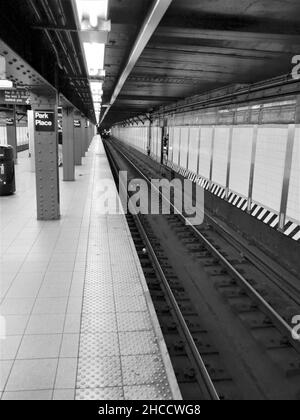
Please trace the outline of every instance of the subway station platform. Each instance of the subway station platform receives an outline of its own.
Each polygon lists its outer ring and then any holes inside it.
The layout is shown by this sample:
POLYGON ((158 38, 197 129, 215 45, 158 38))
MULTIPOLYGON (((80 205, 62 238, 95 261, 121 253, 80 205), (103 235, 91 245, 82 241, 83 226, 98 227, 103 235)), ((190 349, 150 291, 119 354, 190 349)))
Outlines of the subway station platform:
POLYGON ((0 395, 2 400, 23 399, 96 400, 151 399, 180 399, 181 396, 138 257, 124 215, 101 215, 99 211, 103 198, 102 190, 106 180, 113 180, 109 165, 100 137, 95 137, 82 165, 76 167, 76 182, 61 182, 61 217, 60 221, 44 222, 36 221, 35 174, 31 172, 27 151, 20 154, 17 170, 17 192, 15 196, 0 197, 1 259, 0 395))

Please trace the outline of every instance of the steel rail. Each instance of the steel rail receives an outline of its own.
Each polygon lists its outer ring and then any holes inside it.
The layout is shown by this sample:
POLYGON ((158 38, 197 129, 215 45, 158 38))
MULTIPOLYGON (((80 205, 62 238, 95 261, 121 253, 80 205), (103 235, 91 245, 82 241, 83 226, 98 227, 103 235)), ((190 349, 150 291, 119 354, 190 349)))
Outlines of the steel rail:
MULTIPOLYGON (((191 334, 188 326, 184 318, 171 288, 158 259, 140 219, 141 218, 132 211, 132 215, 138 226, 138 228, 146 244, 149 253, 162 281, 168 297, 172 305, 181 328, 186 339, 198 369, 206 390, 206 392, 210 400, 220 401, 220 398, 209 374, 195 342, 191 334)), ((116 177, 118 176, 118 169, 110 150, 106 146, 106 149, 110 158, 116 177)), ((127 191, 127 195, 129 199, 129 195, 127 191)), ((129 201, 129 207, 131 204, 129 201)))
POLYGON ((237 238, 223 226, 212 216, 206 213, 206 217, 208 218, 214 229, 222 235, 226 241, 230 243, 236 250, 240 251, 241 246, 243 249, 244 257, 249 261, 261 271, 264 271, 264 274, 283 292, 287 294, 296 304, 300 305, 300 290, 298 289, 286 279, 285 280, 291 290, 288 290, 282 285, 280 280, 282 279, 275 270, 271 266, 264 262, 260 256, 250 249, 237 238))
POLYGON ((148 178, 124 153, 119 150, 118 151, 140 174, 144 178, 148 184, 150 183, 154 189, 158 192, 159 196, 169 204, 178 215, 182 218, 186 225, 190 227, 199 239, 207 246, 210 251, 222 264, 229 272, 244 288, 259 306, 264 313, 269 316, 278 329, 285 335, 289 342, 295 349, 296 351, 300 353, 300 341, 295 340, 293 337, 293 329, 259 293, 254 288, 246 279, 207 239, 190 222, 166 197, 164 197, 160 190, 155 187, 148 178))

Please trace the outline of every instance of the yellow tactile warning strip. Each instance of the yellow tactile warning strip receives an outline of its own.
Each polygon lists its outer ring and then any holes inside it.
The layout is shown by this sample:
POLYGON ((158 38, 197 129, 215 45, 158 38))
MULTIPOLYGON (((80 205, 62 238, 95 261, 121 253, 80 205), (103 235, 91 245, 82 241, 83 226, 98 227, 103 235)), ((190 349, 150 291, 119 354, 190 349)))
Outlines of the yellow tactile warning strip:
POLYGON ((91 197, 91 204, 87 259, 80 337, 79 358, 76 387, 76 399, 182 399, 147 286, 124 215, 109 214, 105 215, 100 213, 103 197, 101 190, 107 179, 113 179, 102 143, 99 139, 94 141, 93 181, 91 197))

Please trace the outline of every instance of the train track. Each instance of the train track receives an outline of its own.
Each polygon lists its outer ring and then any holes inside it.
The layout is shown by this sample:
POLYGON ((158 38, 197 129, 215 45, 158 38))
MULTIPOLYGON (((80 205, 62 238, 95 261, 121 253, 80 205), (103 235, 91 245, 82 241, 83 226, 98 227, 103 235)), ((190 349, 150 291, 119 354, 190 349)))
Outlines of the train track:
MULTIPOLYGON (((283 392, 282 397, 287 399, 287 394, 293 398, 299 398, 299 388, 297 384, 300 366, 299 359, 300 348, 299 343, 293 339, 290 325, 274 308, 264 297, 266 291, 253 286, 253 279, 242 272, 243 261, 236 261, 232 257, 228 257, 221 247, 211 237, 210 228, 202 232, 188 221, 186 216, 179 213, 170 199, 169 203, 174 213, 164 217, 164 221, 169 225, 183 245, 196 261, 201 264, 209 278, 213 279, 214 288, 222 297, 259 343, 263 347, 264 355, 272 361, 272 369, 274 363, 280 373, 274 376, 278 379, 282 375, 287 393, 283 392)), ((201 327, 201 318, 185 293, 185 284, 178 275, 172 259, 167 257, 146 216, 134 216, 134 223, 140 234, 147 249, 151 261, 160 279, 164 293, 166 293, 177 323, 180 327, 181 334, 188 346, 190 356, 193 365, 197 372, 198 383, 201 390, 201 399, 239 398, 238 386, 223 366, 222 351, 216 350, 206 328, 201 327), (197 318, 198 331, 193 329, 194 323, 187 318, 187 314, 197 318)), ((134 172, 148 182, 155 174, 156 178, 158 173, 141 164, 138 158, 125 147, 118 143, 118 151, 110 141, 105 145, 116 174, 118 169, 116 162, 118 156, 132 168, 134 172)), ((158 192, 162 200, 167 200, 162 194, 158 192)), ((279 388, 276 395, 280 397, 281 393, 279 388)), ((199 289, 198 281, 194 285, 199 289)))

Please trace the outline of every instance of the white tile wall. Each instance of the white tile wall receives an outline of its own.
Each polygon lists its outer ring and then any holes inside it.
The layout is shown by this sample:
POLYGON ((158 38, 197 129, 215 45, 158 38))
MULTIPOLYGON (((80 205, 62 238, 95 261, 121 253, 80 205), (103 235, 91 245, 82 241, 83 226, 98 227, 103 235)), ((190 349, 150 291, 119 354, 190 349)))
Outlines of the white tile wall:
POLYGON ((212 143, 212 137, 213 129, 214 128, 205 126, 201 128, 200 154, 199 163, 199 175, 201 175, 206 178, 209 178, 210 172, 211 151, 212 143))
POLYGON ((246 126, 242 127, 234 127, 233 131, 232 148, 230 179, 229 187, 231 191, 232 191, 247 197, 248 196, 251 164, 252 149, 253 137, 253 126, 246 126))
POLYGON ((289 195, 287 209, 287 216, 299 222, 300 224, 300 127, 297 127, 293 152, 293 156, 291 172, 290 181, 289 191, 289 195))
MULTIPOLYGON (((28 143, 28 139, 27 135, 28 133, 28 129, 26 126, 22 127, 17 127, 17 144, 20 145, 26 144, 28 143)), ((7 130, 6 126, 1 126, 0 129, 0 144, 5 145, 7 144, 7 130)))
POLYGON ((199 127, 191 127, 190 130, 190 137, 189 158, 189 162, 188 169, 196 173, 197 171, 197 166, 199 141, 200 129, 199 127))
POLYGON ((181 137, 180 156, 180 166, 185 169, 187 168, 187 160, 188 152, 189 132, 189 128, 187 127, 182 127, 181 130, 181 137))
POLYGON ((258 131, 257 149, 254 175, 253 196, 253 200, 275 211, 279 211, 280 207, 284 169, 286 149, 287 139, 287 127, 281 127, 260 127, 258 131))
POLYGON ((2 145, 6 145, 7 143, 7 131, 6 126, 4 127, 0 126, 0 144, 2 145))
POLYGON ((17 144, 19 145, 23 145, 28 143, 29 139, 28 134, 29 136, 28 128, 27 126, 23 126, 21 127, 17 127, 17 144))
POLYGON ((213 163, 213 171, 212 180, 217 183, 223 186, 226 186, 227 165, 228 161, 228 148, 230 132, 230 127, 220 127, 215 128, 214 156, 213 163))
MULTIPOLYGON (((285 160, 288 126, 260 126, 258 132, 257 149, 254 176, 253 200, 275 211, 279 211, 280 207, 282 184, 285 160)), ((209 179, 210 170, 212 135, 213 130, 212 126, 192 127, 177 127, 170 127, 170 149, 169 158, 174 164, 178 164, 180 144, 180 165, 186 169, 187 157, 189 153, 189 170, 197 171, 197 159, 198 137, 200 129, 199 174, 209 179), (190 149, 187 151, 189 131, 190 129, 190 149)), ((236 126, 233 130, 231 166, 230 177, 230 190, 245 196, 248 195, 252 148, 253 126, 236 126)), ((287 217, 300 222, 300 125, 296 130, 296 135, 289 191, 287 211, 287 217)), ((224 186, 226 182, 228 146, 230 127, 226 126, 221 126, 215 128, 215 139, 213 173, 213 181, 224 186)), ((141 127, 119 128, 115 127, 113 131, 117 137, 141 150, 146 153, 147 148, 149 127, 141 127)), ((160 161, 161 145, 161 127, 152 127, 152 140, 151 151, 157 160, 160 161)), ((6 142, 6 127, 0 127, 0 143, 6 142)), ((19 134, 19 138, 24 138, 25 130, 19 134)))

